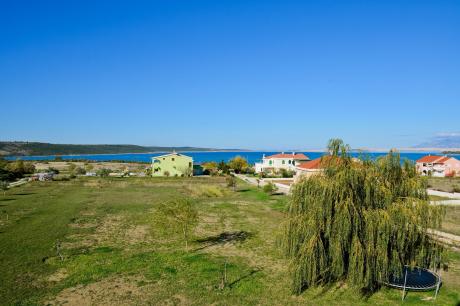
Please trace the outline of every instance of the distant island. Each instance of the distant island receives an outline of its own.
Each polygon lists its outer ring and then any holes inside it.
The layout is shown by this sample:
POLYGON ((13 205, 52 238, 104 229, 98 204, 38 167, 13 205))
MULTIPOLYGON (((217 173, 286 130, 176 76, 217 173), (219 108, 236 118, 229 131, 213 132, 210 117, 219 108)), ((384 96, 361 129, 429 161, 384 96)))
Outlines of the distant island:
POLYGON ((58 144, 35 142, 23 142, 9 141, 7 142, 0 142, 0 156, 32 156, 55 155, 69 155, 92 154, 112 154, 135 153, 167 152, 174 151, 228 151, 245 151, 240 149, 226 149, 204 148, 184 146, 180 147, 147 146, 123 144, 116 145, 112 144, 58 144))
POLYGON ((460 150, 447 150, 445 151, 441 152, 444 154, 460 154, 460 150))

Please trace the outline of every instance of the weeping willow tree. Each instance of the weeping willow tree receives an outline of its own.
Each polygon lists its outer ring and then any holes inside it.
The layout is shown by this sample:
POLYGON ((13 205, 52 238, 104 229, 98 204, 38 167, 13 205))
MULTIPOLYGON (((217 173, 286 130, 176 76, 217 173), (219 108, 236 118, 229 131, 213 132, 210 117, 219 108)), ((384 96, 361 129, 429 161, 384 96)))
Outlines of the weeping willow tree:
POLYGON ((329 155, 323 157, 321 162, 323 170, 321 174, 301 180, 293 186, 291 202, 283 229, 282 246, 287 256, 291 259, 292 277, 292 291, 299 294, 305 288, 343 280, 351 286, 369 290, 374 290, 391 275, 401 273, 404 265, 419 266, 427 268, 432 267, 438 262, 443 248, 427 234, 428 228, 435 228, 440 224, 442 216, 442 208, 429 205, 425 179, 417 175, 414 165, 407 161, 401 165, 399 154, 392 152, 376 160, 365 159, 358 161, 350 156, 348 147, 340 140, 334 139, 329 142, 329 155))

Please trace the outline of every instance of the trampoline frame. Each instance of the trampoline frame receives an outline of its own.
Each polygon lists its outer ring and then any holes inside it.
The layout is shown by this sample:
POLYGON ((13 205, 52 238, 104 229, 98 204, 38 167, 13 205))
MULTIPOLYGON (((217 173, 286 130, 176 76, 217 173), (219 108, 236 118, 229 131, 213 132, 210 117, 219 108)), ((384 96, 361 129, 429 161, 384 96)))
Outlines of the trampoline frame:
POLYGON ((412 268, 409 266, 405 266, 405 268, 404 285, 401 285, 393 284, 389 282, 384 282, 383 284, 389 287, 397 289, 403 290, 402 299, 403 302, 404 300, 406 291, 414 291, 418 292, 436 290, 434 300, 437 296, 439 291, 440 286, 442 282, 440 275, 439 275, 433 271, 424 268, 416 267, 412 267, 422 271, 427 272, 433 275, 434 276, 436 280, 436 284, 428 287, 420 287, 422 288, 414 287, 408 287, 406 284, 407 280, 407 276, 408 270, 412 268))

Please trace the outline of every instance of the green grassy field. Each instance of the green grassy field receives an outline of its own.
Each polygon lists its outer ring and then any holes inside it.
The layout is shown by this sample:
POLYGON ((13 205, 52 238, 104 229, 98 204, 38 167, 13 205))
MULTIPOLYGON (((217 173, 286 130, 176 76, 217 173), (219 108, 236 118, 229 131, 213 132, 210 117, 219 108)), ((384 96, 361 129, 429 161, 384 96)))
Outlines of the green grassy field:
POLYGON ((459 192, 460 188, 460 178, 458 177, 454 178, 444 177, 429 177, 428 180, 428 187, 432 189, 438 190, 446 192, 459 192))
MULTIPOLYGON (((328 287, 308 289, 299 296, 291 295, 288 263, 282 256, 277 245, 279 228, 288 199, 284 195, 268 196, 255 188, 240 182, 236 192, 226 189, 224 178, 133 178, 119 179, 83 178, 65 182, 34 182, 9 191, 6 196, 0 195, 0 304, 10 305, 51 304, 107 305, 136 304, 197 305, 359 305, 363 304, 384 305, 401 303, 401 291, 383 288, 374 294, 365 296, 343 283, 338 283, 328 287), (190 250, 185 251, 181 236, 160 219, 155 209, 159 203, 179 194, 194 198, 198 206, 200 222, 194 232, 190 250), (218 288, 225 263, 227 263, 227 286, 223 289, 218 288), (57 255, 55 246, 60 241, 63 260, 57 255)), ((435 305, 456 305, 460 300, 460 254, 449 251, 446 255, 449 261, 449 270, 442 273, 444 282, 435 305)), ((433 292, 408 294, 404 303, 409 305, 432 304, 433 292)))

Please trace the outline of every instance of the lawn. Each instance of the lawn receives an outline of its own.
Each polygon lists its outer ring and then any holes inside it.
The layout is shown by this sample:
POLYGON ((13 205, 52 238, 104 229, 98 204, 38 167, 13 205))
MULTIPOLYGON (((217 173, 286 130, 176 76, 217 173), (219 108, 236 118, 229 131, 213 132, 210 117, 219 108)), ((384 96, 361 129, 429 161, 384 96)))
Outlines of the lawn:
MULTIPOLYGON (((226 305, 354 305, 365 304, 384 305, 400 303, 401 291, 383 288, 374 294, 365 296, 341 282, 329 287, 307 289, 299 296, 291 295, 288 263, 281 255, 276 241, 288 199, 281 195, 270 196, 240 181, 236 192, 226 188, 224 178, 82 178, 71 181, 51 182, 34 182, 8 191, 6 196, 0 195, 0 261, 2 269, 0 276, 0 302, 7 305, 53 304, 109 304, 226 305), (156 211, 157 205, 178 194, 195 199, 200 221, 194 232, 190 249, 186 252, 181 236, 163 221, 156 211), (223 289, 219 288, 224 267, 227 267, 227 286, 223 289), (63 261, 55 249, 59 246, 63 261)), ((449 270, 442 274, 445 281, 437 300, 438 305, 456 305, 460 300, 460 254, 449 251, 446 255, 449 261, 449 270)), ((405 303, 409 305, 432 304, 428 299, 433 293, 408 293, 405 303)))
POLYGON ((440 230, 457 235, 460 235, 460 206, 454 205, 446 205, 445 208, 445 214, 443 222, 441 227, 440 230))
POLYGON ((454 178, 444 177, 429 177, 428 180, 428 187, 431 189, 438 190, 446 192, 460 192, 460 178, 458 177, 454 178))

